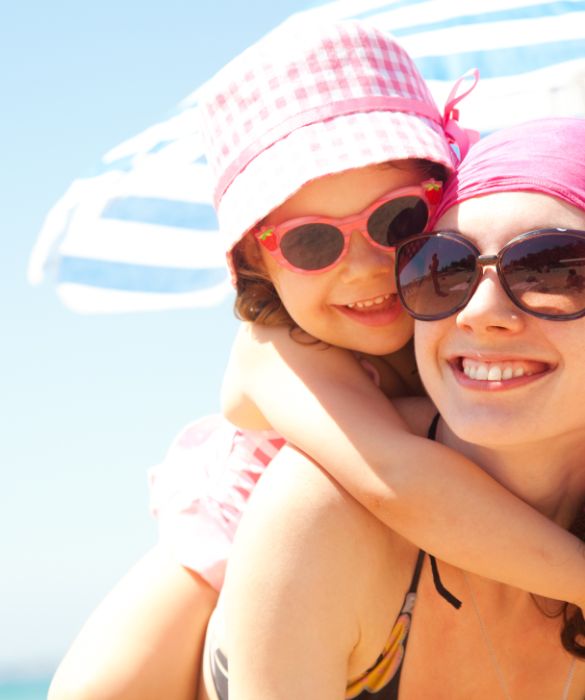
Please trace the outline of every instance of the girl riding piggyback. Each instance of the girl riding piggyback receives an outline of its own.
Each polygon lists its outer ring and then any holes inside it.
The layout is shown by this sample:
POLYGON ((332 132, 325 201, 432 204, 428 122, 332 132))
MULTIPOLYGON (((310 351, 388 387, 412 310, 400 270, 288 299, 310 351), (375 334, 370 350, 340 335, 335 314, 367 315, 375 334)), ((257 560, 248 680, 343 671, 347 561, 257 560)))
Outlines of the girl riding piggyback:
MULTIPOLYGON (((367 393, 382 397, 376 383, 391 395, 422 393, 411 347, 412 321, 402 309, 395 289, 393 248, 400 239, 424 230, 433 206, 439 200, 443 181, 457 160, 444 131, 443 120, 413 62, 389 36, 354 22, 313 31, 290 24, 254 45, 211 80, 200 101, 208 161, 215 176, 214 198, 221 232, 228 240, 228 262, 237 294, 234 309, 243 323, 224 379, 223 407, 230 424, 217 417, 193 424, 176 440, 174 453, 154 474, 154 503, 164 539, 170 520, 180 516, 183 523, 169 534, 174 547, 182 547, 181 559, 201 573, 193 558, 212 555, 204 577, 219 589, 237 521, 254 482, 285 441, 299 446, 324 465, 340 457, 323 453, 319 445, 324 438, 331 449, 343 436, 325 432, 335 427, 329 415, 315 415, 316 424, 310 421, 308 411, 317 410, 313 387, 305 387, 310 366, 324 388, 340 391, 340 377, 359 377, 360 386, 368 374, 367 393), (201 511, 207 524, 209 510, 220 512, 225 534, 224 548, 208 539, 211 551, 206 555, 192 542, 201 540, 174 508, 166 508, 168 490, 174 487, 185 504, 187 482, 200 479, 210 444, 230 445, 231 482, 223 475, 220 495, 217 490, 217 459, 210 460, 214 477, 205 480, 212 498, 203 500, 196 485, 186 509, 201 511), (179 458, 185 447, 190 454, 186 460, 179 458), (180 465, 176 480, 170 474, 180 465)), ((330 401, 354 412, 354 405, 333 393, 330 401)), ((358 467, 353 456, 342 458, 352 472, 358 467)), ((190 517, 190 526, 196 529, 202 521, 190 517)), ((468 133, 458 130, 465 141, 468 133)))
MULTIPOLYGON (((579 604, 585 567, 578 540, 534 511, 457 453, 410 432, 388 398, 422 393, 412 350, 413 322, 399 303, 394 272, 394 249, 403 238, 424 231, 441 193, 442 182, 469 145, 469 136, 454 120, 454 98, 442 116, 411 59, 391 37, 360 21, 308 26, 297 20, 287 23, 236 58, 207 84, 200 98, 208 160, 215 177, 215 204, 237 295, 235 309, 242 322, 226 373, 222 398, 225 417, 208 417, 187 427, 177 438, 163 463, 151 475, 152 506, 160 525, 160 542, 98 609, 63 662, 50 699, 69 697, 62 689, 74 686, 77 698, 194 697, 205 627, 222 583, 234 535, 254 485, 286 442, 307 454, 376 517, 433 555, 465 569, 545 595, 579 604)), ((435 587, 450 603, 459 604, 443 587, 434 558, 435 587)))

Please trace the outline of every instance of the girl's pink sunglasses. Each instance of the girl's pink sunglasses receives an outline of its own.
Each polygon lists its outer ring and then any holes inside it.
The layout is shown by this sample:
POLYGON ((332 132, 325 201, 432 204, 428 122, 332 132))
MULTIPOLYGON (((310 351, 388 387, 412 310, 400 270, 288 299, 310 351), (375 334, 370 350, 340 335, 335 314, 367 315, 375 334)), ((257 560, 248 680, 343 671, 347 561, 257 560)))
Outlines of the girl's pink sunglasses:
POLYGON ((430 209, 439 201, 442 191, 442 182, 429 179, 420 185, 394 190, 374 202, 360 213, 340 219, 311 216, 292 219, 276 225, 259 227, 254 233, 255 237, 280 265, 295 272, 308 274, 324 272, 338 264, 348 251, 351 234, 359 230, 375 247, 390 250, 407 237, 423 232, 429 220, 430 209))

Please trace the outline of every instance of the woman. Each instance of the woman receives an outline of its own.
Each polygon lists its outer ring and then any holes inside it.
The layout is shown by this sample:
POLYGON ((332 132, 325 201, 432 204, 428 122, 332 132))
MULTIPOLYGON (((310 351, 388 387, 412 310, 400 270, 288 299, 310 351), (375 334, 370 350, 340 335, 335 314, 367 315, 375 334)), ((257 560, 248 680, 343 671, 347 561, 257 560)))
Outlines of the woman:
MULTIPOLYGON (((236 698, 450 698, 513 698, 581 700, 585 697, 585 625, 579 609, 532 595, 441 563, 442 582, 464 603, 458 611, 436 595, 431 568, 417 548, 383 527, 304 456, 287 449, 260 482, 239 530, 220 605, 210 625, 205 670, 207 696, 224 695, 225 653, 229 658, 230 698, 236 698)), ((414 431, 434 438, 479 463, 487 473, 555 522, 583 533, 583 504, 585 500, 585 406, 580 393, 585 381, 585 294, 579 285, 565 284, 571 269, 579 276, 585 269, 585 161, 576 157, 585 142, 585 120, 556 119, 533 122, 497 133, 474 146, 447 188, 435 229, 451 233, 404 243, 397 252, 397 270, 403 301, 418 321, 415 335, 419 370, 434 405, 424 399, 404 399, 402 411, 414 431), (520 235, 534 231, 512 247, 504 247, 520 235), (435 276, 430 272, 434 253, 439 260, 435 276)))

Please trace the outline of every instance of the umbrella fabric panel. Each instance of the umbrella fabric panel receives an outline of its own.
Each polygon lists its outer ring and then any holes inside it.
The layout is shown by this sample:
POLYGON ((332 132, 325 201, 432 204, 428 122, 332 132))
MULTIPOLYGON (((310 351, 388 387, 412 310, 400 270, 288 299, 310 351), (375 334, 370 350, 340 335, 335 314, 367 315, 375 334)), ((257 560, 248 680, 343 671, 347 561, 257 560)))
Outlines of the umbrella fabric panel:
MULTIPOLYGON (((30 260, 29 279, 36 284, 49 275, 56 279, 59 295, 65 304, 81 313, 106 313, 215 305, 231 292, 224 261, 224 246, 211 205, 210 185, 197 127, 197 89, 179 105, 175 113, 104 154, 98 176, 76 180, 47 216, 30 260)), ((393 2, 341 0, 306 10, 307 22, 324 17, 358 17, 394 33, 415 60, 441 107, 455 79, 471 68, 480 67, 481 83, 462 105, 462 123, 486 133, 507 124, 553 114, 585 116, 585 0, 551 2, 495 0, 476 0, 472 3, 448 0, 400 0, 393 2)))

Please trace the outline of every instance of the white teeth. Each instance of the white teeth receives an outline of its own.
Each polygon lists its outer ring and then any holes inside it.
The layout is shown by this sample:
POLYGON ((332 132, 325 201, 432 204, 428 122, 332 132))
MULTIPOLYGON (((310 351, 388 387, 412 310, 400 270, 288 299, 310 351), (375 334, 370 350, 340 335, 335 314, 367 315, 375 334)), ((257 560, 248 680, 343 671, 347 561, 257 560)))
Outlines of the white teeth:
POLYGON ((503 372, 501 368, 496 365, 489 368, 487 377, 488 381, 501 381, 503 372))
POLYGON ((482 381, 499 381, 526 376, 530 376, 534 373, 520 364, 514 363, 488 363, 472 361, 467 358, 462 358, 462 368, 465 375, 472 379, 482 381))
POLYGON ((489 371, 487 366, 485 365, 481 365, 476 368, 476 374, 475 379, 480 380, 486 380, 488 379, 489 371))
POLYGON ((378 296, 372 299, 350 303, 346 305, 348 308, 352 309, 356 308, 361 309, 366 308, 370 308, 375 305, 379 305, 390 298, 391 294, 384 295, 378 296))

